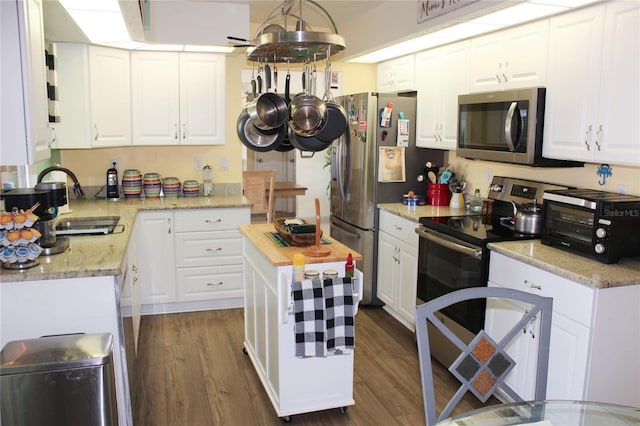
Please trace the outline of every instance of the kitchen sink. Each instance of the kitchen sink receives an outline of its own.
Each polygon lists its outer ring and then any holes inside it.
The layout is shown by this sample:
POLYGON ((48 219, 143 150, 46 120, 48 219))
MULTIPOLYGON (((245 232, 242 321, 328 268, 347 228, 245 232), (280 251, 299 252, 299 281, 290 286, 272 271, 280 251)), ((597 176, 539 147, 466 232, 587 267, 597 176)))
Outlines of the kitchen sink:
POLYGON ((121 233, 124 229, 124 225, 118 225, 121 216, 102 216, 100 217, 78 217, 65 219, 58 222, 56 226, 56 235, 75 235, 98 234, 114 234, 117 228, 121 233))

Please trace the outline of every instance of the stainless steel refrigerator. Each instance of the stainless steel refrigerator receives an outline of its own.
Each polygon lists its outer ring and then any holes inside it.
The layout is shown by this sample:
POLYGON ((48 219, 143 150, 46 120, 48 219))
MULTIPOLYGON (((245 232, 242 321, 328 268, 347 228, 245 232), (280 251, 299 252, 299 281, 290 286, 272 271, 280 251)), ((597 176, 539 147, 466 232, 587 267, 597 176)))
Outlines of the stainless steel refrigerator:
POLYGON ((349 126, 348 131, 332 144, 331 163, 331 215, 330 232, 332 237, 362 254, 364 259, 357 266, 364 274, 363 304, 382 305, 376 296, 377 268, 377 243, 378 215, 377 203, 402 202, 402 195, 412 190, 419 194, 426 194, 426 182, 418 182, 418 176, 423 174, 426 161, 442 164, 443 151, 416 148, 416 92, 399 94, 362 93, 338 97, 336 101, 344 107, 348 116, 349 126), (404 179, 397 173, 389 175, 385 167, 388 155, 394 156, 395 149, 387 150, 383 147, 397 147, 399 137, 405 141, 403 168, 404 179), (402 131, 400 137, 398 133, 399 124, 402 131), (381 157, 385 162, 380 168, 381 157))

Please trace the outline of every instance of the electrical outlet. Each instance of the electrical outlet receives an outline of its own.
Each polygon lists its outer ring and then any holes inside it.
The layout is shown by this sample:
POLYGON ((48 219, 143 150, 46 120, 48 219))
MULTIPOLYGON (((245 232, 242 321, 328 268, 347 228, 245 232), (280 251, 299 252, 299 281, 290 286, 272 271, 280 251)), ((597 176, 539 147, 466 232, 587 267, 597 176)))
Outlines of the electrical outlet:
POLYGON ((491 184, 493 176, 493 173, 491 168, 487 168, 486 171, 486 180, 487 184, 491 184))
POLYGON ((119 163, 117 159, 110 159, 109 162, 109 168, 113 168, 111 167, 118 169, 119 167, 119 163))
POLYGON ((223 171, 228 171, 228 161, 226 157, 223 157, 221 160, 220 165, 220 169, 223 171))
POLYGON ((199 171, 201 171, 203 168, 203 163, 201 158, 197 157, 195 157, 194 160, 194 170, 199 171))
POLYGON ((618 184, 617 187, 617 192, 620 194, 627 195, 628 193, 628 186, 625 184, 618 184))

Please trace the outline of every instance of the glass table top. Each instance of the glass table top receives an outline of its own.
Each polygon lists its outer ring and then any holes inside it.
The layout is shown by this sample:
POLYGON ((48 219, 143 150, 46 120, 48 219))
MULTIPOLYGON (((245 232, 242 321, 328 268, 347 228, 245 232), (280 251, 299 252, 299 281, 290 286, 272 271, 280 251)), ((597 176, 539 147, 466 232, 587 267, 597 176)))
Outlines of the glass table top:
POLYGON ((474 410, 439 422, 437 426, 501 426, 514 425, 545 426, 621 426, 640 425, 640 408, 593 402, 575 401, 532 401, 497 405, 474 410))

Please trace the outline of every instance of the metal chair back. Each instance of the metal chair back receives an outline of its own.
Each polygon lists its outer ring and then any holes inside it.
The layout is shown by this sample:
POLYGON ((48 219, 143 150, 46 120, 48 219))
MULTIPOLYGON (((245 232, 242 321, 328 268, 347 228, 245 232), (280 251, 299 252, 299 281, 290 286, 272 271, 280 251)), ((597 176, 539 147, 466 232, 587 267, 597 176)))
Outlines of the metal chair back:
POLYGON ((415 308, 417 338, 425 415, 427 425, 434 425, 439 421, 448 417, 468 390, 484 403, 499 389, 508 397, 516 401, 523 401, 522 397, 504 381, 515 367, 516 363, 507 352, 509 344, 539 320, 540 327, 535 336, 538 340, 536 380, 534 395, 534 399, 543 400, 546 396, 551 320, 553 299, 517 290, 491 287, 472 287, 451 292, 419 306, 415 308), (496 339, 488 334, 485 330, 481 330, 469 344, 462 341, 435 313, 448 307, 471 299, 487 299, 487 307, 491 306, 490 300, 500 299, 528 305, 521 316, 508 330, 503 336, 496 339), (462 351, 448 369, 462 384, 438 415, 436 407, 434 381, 428 329, 429 323, 462 351))

